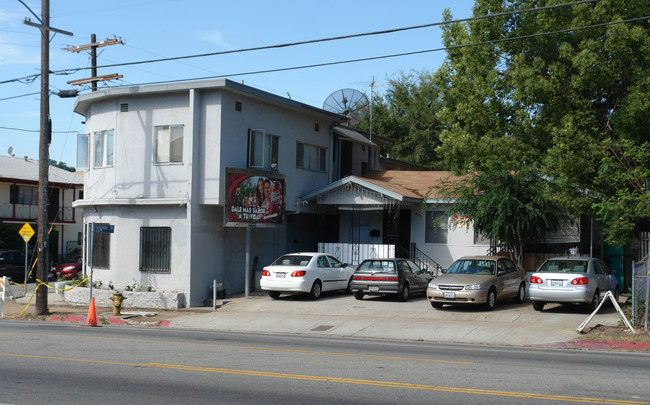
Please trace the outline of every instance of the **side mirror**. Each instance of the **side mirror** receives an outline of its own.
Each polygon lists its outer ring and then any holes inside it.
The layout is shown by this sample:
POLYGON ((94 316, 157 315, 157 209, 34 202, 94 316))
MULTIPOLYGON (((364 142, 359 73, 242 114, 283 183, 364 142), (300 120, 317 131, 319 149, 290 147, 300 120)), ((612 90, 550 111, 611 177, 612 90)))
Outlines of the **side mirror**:
POLYGON ((498 270, 497 275, 500 276, 507 274, 507 271, 505 270, 498 270))
POLYGON ((447 273, 448 269, 443 268, 442 270, 441 268, 441 273, 447 273))

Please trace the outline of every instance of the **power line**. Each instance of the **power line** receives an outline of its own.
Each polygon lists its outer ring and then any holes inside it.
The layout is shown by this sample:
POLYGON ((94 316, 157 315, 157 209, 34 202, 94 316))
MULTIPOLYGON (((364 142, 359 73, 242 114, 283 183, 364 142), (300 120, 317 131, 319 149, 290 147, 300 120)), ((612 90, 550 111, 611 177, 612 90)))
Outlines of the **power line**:
MULTIPOLYGON (((104 68, 163 62, 168 61, 175 61, 185 59, 213 56, 281 48, 347 39, 369 36, 380 35, 404 31, 472 21, 538 11, 540 11, 581 4, 598 2, 595 0, 581 0, 573 2, 507 12, 481 16, 432 23, 377 31, 310 40, 256 47, 225 51, 182 56, 120 63, 98 66, 96 68, 104 68)), ((54 74, 66 74, 75 73, 79 71, 91 69, 91 67, 81 67, 83 68, 66 69, 50 72, 54 74)), ((23 78, 0 81, 0 84, 3 84, 22 80, 23 78)))
POLYGON ((229 77, 241 76, 297 70, 320 67, 385 59, 399 57, 416 55, 420 54, 464 48, 476 46, 495 44, 538 37, 602 27, 650 19, 650 16, 645 16, 632 19, 605 23, 553 31, 509 38, 457 45, 446 47, 378 56, 345 60, 341 61, 328 62, 290 67, 233 73, 202 77, 198 77, 186 79, 180 79, 165 81, 160 81, 134 84, 137 85, 162 84, 168 83, 190 81, 213 79, 229 77))
MULTIPOLYGON (((18 128, 0 126, 0 129, 16 131, 25 132, 32 132, 39 133, 41 129, 37 130, 33 130, 18 128)), ((78 131, 50 131, 53 133, 78 133, 78 131)))
POLYGON ((34 92, 32 93, 31 93, 20 95, 3 98, 0 98, 0 101, 3 101, 13 99, 30 96, 33 95, 37 95, 41 93, 39 92, 34 92))

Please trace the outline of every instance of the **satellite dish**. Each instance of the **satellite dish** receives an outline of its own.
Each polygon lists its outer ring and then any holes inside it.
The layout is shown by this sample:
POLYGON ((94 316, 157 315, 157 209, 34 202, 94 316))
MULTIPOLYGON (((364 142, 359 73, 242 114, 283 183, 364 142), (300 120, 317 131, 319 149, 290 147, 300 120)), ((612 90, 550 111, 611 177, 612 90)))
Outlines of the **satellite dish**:
POLYGON ((369 108, 369 101, 365 94, 359 91, 352 89, 340 89, 330 94, 325 101, 323 105, 324 110, 345 116, 347 118, 350 125, 355 125, 364 119, 368 112, 369 108))

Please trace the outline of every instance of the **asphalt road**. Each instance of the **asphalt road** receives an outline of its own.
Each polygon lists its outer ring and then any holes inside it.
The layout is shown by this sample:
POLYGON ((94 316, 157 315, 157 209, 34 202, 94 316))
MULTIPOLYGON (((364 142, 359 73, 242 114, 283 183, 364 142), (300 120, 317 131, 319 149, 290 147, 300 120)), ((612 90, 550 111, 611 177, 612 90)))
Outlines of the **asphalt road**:
POLYGON ((46 322, 7 321, 0 323, 0 402, 12 404, 50 403, 137 404, 181 403, 266 404, 304 403, 409 404, 435 403, 528 404, 575 403, 639 404, 650 400, 650 354, 552 350, 537 348, 519 348, 327 337, 232 333, 198 330, 108 326, 92 327, 46 322))

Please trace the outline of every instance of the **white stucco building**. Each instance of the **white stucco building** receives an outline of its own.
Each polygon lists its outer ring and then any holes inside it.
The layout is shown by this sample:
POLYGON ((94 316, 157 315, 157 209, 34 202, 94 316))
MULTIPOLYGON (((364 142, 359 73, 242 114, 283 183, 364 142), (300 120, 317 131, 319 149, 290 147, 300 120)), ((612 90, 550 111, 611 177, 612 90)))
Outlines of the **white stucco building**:
POLYGON ((444 213, 444 202, 435 191, 447 172, 417 171, 417 167, 383 158, 379 148, 390 140, 345 127, 345 117, 228 80, 207 81, 106 89, 78 97, 74 110, 85 117, 87 134, 79 136, 79 165, 85 168, 83 199, 74 202, 74 207, 84 207, 84 223, 105 232, 93 232, 93 249, 86 252, 88 272, 91 253, 95 280, 122 289, 128 286, 184 292, 188 306, 199 306, 209 297, 213 279, 222 284, 228 294, 245 291, 246 273, 264 266, 285 252, 328 250, 351 264, 373 255, 410 256, 426 267, 445 268, 462 255, 488 253, 490 242, 479 237, 462 217, 433 222, 444 213), (258 184, 261 195, 265 179, 283 192, 273 202, 282 206, 282 215, 275 215, 275 220, 246 222, 248 217, 265 218, 253 184, 258 184), (244 182, 233 184, 230 176, 233 171, 244 182), (247 245, 250 259, 246 267, 247 245))

